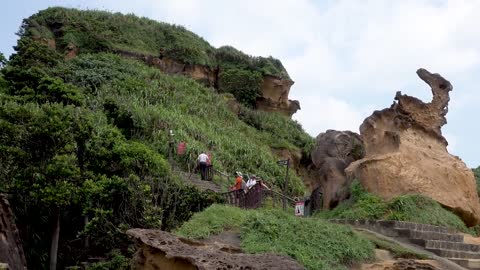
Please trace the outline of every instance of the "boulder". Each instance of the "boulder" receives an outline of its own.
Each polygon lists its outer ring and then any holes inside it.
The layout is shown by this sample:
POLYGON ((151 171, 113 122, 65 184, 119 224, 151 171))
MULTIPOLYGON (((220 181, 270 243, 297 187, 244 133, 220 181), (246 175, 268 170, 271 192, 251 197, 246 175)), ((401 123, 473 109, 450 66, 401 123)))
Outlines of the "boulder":
POLYGON ((16 226, 14 221, 14 217, 11 210, 7 199, 5 195, 0 194, 0 265, 8 265, 7 269, 12 270, 21 270, 26 269, 26 261, 25 257, 20 240, 19 234, 16 226))
POLYGON ((256 109, 269 112, 279 112, 289 117, 291 117, 296 111, 300 109, 300 105, 299 101, 295 100, 289 100, 288 98, 290 89, 294 82, 288 79, 283 79, 275 76, 269 75, 264 75, 262 83, 260 89, 260 95, 256 101, 256 109))
POLYGON ((424 69, 419 69, 416 74, 429 85, 433 94, 432 102, 425 103, 416 98, 397 92, 394 103, 388 108, 375 112, 365 120, 360 127, 360 131, 365 147, 366 157, 353 163, 346 169, 350 179, 357 178, 367 190, 376 194, 387 200, 401 195, 414 193, 427 196, 437 201, 445 207, 452 210, 460 216, 469 227, 480 223, 480 205, 477 193, 474 175, 461 159, 448 153, 446 140, 442 135, 441 128, 446 122, 445 116, 448 111, 449 93, 452 89, 451 83, 438 74, 433 74, 424 69))
POLYGON ((316 143, 311 155, 313 164, 318 173, 318 177, 316 182, 310 185, 314 198, 310 198, 314 202, 312 211, 319 209, 318 196, 323 192, 323 209, 330 209, 335 207, 340 202, 349 196, 349 188, 351 181, 346 177, 345 170, 350 163, 363 157, 364 153, 363 144, 359 134, 349 131, 326 130, 328 131, 319 134, 316 138, 316 143))
POLYGON ((148 269, 171 270, 192 270, 196 269, 200 270, 229 269, 235 270, 246 269, 256 270, 265 269, 291 270, 303 269, 305 268, 289 257, 271 254, 245 254, 238 248, 225 245, 209 244, 177 237, 167 232, 159 230, 137 229, 127 230, 127 234, 136 240, 137 250, 133 258, 132 269, 139 270, 148 269))

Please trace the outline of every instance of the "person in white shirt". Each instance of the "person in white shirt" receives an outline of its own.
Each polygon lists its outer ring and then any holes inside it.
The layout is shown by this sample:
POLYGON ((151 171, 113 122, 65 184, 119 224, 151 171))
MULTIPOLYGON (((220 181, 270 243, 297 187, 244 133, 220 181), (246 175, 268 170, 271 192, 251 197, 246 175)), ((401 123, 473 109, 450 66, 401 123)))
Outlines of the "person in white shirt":
POLYGON ((255 184, 256 186, 257 180, 255 175, 254 175, 247 181, 246 185, 248 189, 252 188, 255 184))
POLYGON ((202 180, 206 180, 206 173, 207 165, 209 161, 209 159, 208 155, 203 152, 201 152, 201 153, 198 157, 197 161, 198 161, 201 173, 201 178, 202 180))

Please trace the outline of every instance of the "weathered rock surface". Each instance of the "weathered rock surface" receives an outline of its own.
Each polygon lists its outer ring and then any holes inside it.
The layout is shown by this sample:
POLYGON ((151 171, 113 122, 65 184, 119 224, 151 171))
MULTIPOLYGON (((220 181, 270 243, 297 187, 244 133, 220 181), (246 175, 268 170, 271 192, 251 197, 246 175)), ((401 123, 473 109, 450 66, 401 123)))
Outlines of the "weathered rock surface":
POLYGON ((14 218, 7 199, 4 195, 0 194, 0 266, 2 263, 9 266, 8 270, 21 270, 26 269, 26 262, 24 253, 21 244, 17 228, 14 222, 14 218))
POLYGON ((300 109, 300 105, 299 101, 295 100, 288 100, 289 92, 291 87, 294 83, 293 81, 280 78, 273 76, 265 75, 263 79, 261 87, 260 96, 257 100, 256 104, 256 108, 263 111, 274 112, 279 112, 291 117, 294 113, 300 109))
POLYGON ((389 108, 380 111, 376 111, 364 121, 360 127, 360 131, 365 147, 366 157, 353 163, 347 169, 348 177, 359 179, 367 190, 388 199, 405 194, 417 193, 430 197, 456 213, 470 226, 480 223, 480 205, 473 174, 461 159, 448 153, 446 139, 442 136, 441 128, 446 122, 445 116, 448 110, 449 93, 452 89, 451 83, 438 74, 432 74, 424 69, 419 69, 416 74, 431 87, 433 98, 430 103, 425 103, 418 99, 398 92, 395 97, 396 102, 389 108))
POLYGON ((371 264, 364 264, 354 270, 448 270, 446 269, 440 268, 437 262, 432 260, 424 260, 400 259, 398 260, 391 260, 379 262, 371 264))
POLYGON ((183 63, 175 59, 170 58, 162 56, 154 56, 120 50, 113 51, 118 54, 123 56, 137 59, 142 61, 151 66, 155 67, 159 69, 163 72, 168 74, 183 75, 191 78, 202 83, 207 86, 211 87, 215 87, 217 82, 218 69, 200 65, 194 65, 183 63))
MULTIPOLYGON (((323 194, 323 209, 330 209, 335 207, 340 202, 349 196, 349 188, 352 179, 346 178, 345 169, 350 163, 363 157, 364 153, 362 140, 359 134, 349 131, 344 131, 328 130, 318 135, 316 139, 316 144, 311 154, 313 164, 318 173, 318 177, 316 182, 311 184, 312 196, 318 196, 318 188, 323 194)), ((313 210, 319 209, 319 204, 316 198, 311 198, 313 210)))
POLYGON ((177 237, 167 232, 158 230, 136 229, 127 230, 127 234, 136 239, 137 245, 137 251, 134 256, 132 269, 182 270, 186 269, 190 270, 229 269, 248 269, 252 270, 269 269, 288 270, 305 269, 291 258, 270 254, 243 254, 238 248, 213 244, 207 244, 177 237))

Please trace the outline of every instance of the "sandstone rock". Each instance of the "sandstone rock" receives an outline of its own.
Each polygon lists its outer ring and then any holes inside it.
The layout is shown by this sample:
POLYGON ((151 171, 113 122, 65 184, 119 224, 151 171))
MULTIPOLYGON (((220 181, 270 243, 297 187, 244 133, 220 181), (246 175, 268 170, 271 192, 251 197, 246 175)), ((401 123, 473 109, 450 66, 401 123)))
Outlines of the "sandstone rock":
POLYGON ((26 261, 24 253, 21 244, 19 236, 18 231, 14 222, 14 218, 12 213, 7 199, 5 195, 0 194, 0 263, 2 263, 9 266, 8 270, 21 270, 26 269, 26 261))
POLYGON ((354 269, 358 270, 447 270, 440 267, 436 261, 430 260, 422 260, 402 259, 397 260, 391 260, 379 262, 371 264, 364 264, 357 268, 354 269))
POLYGON ((446 148, 447 142, 441 132, 441 128, 446 122, 445 116, 448 110, 449 93, 452 89, 451 83, 438 74, 432 74, 424 69, 419 69, 416 74, 431 87, 433 98, 430 103, 425 103, 414 97, 403 95, 398 91, 395 97, 396 102, 389 108, 375 112, 365 120, 359 129, 365 145, 366 157, 351 164, 346 170, 350 178, 358 178, 367 190, 387 199, 406 194, 417 193, 430 197, 461 216, 468 226, 472 226, 480 223, 480 204, 472 171, 457 157, 449 154, 446 148))
POLYGON ((167 232, 158 230, 136 229, 127 230, 127 234, 136 239, 138 249, 134 256, 132 269, 138 270, 142 269, 174 270, 195 269, 201 270, 218 269, 247 269, 254 270, 267 269, 290 270, 303 269, 305 268, 292 259, 284 256, 269 254, 243 254, 238 248, 227 246, 221 246, 213 244, 208 244, 177 237, 167 232))
MULTIPOLYGON (((344 170, 350 163, 363 157, 364 153, 362 141, 360 135, 350 131, 344 131, 328 130, 324 133, 320 133, 316 139, 316 144, 311 154, 313 163, 318 171, 318 175, 317 182, 311 186, 312 191, 312 195, 320 193, 315 190, 320 189, 323 194, 323 209, 329 209, 333 208, 340 202, 348 197, 351 180, 347 178, 344 170)), ((313 206, 313 210, 318 209, 317 198, 312 198, 313 206)))
POLYGON ((187 76, 209 87, 215 87, 217 82, 217 76, 218 70, 207 66, 197 65, 192 65, 184 63, 175 59, 163 56, 162 55, 158 56, 144 55, 144 54, 121 50, 115 49, 113 52, 122 56, 137 59, 144 62, 149 65, 157 68, 163 72, 169 74, 174 74, 187 76))
POLYGON ((288 97, 290 89, 294 82, 290 80, 284 79, 269 75, 265 75, 262 82, 260 89, 260 96, 261 97, 257 98, 256 107, 259 110, 270 112, 278 112, 282 113, 287 116, 291 117, 296 111, 300 109, 300 103, 295 100, 289 100, 288 97))

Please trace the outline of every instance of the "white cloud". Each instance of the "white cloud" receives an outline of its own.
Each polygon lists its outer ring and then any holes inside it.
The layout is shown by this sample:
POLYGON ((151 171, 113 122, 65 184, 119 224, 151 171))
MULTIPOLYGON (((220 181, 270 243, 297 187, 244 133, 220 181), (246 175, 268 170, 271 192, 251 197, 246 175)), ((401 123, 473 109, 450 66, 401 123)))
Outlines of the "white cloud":
POLYGON ((294 119, 298 120, 303 126, 307 132, 314 136, 318 135, 318 133, 326 131, 327 129, 346 130, 350 130, 358 133, 359 125, 365 117, 365 112, 358 110, 343 100, 340 100, 330 97, 319 98, 318 96, 313 99, 304 99, 302 103, 303 108, 294 115, 294 119))

